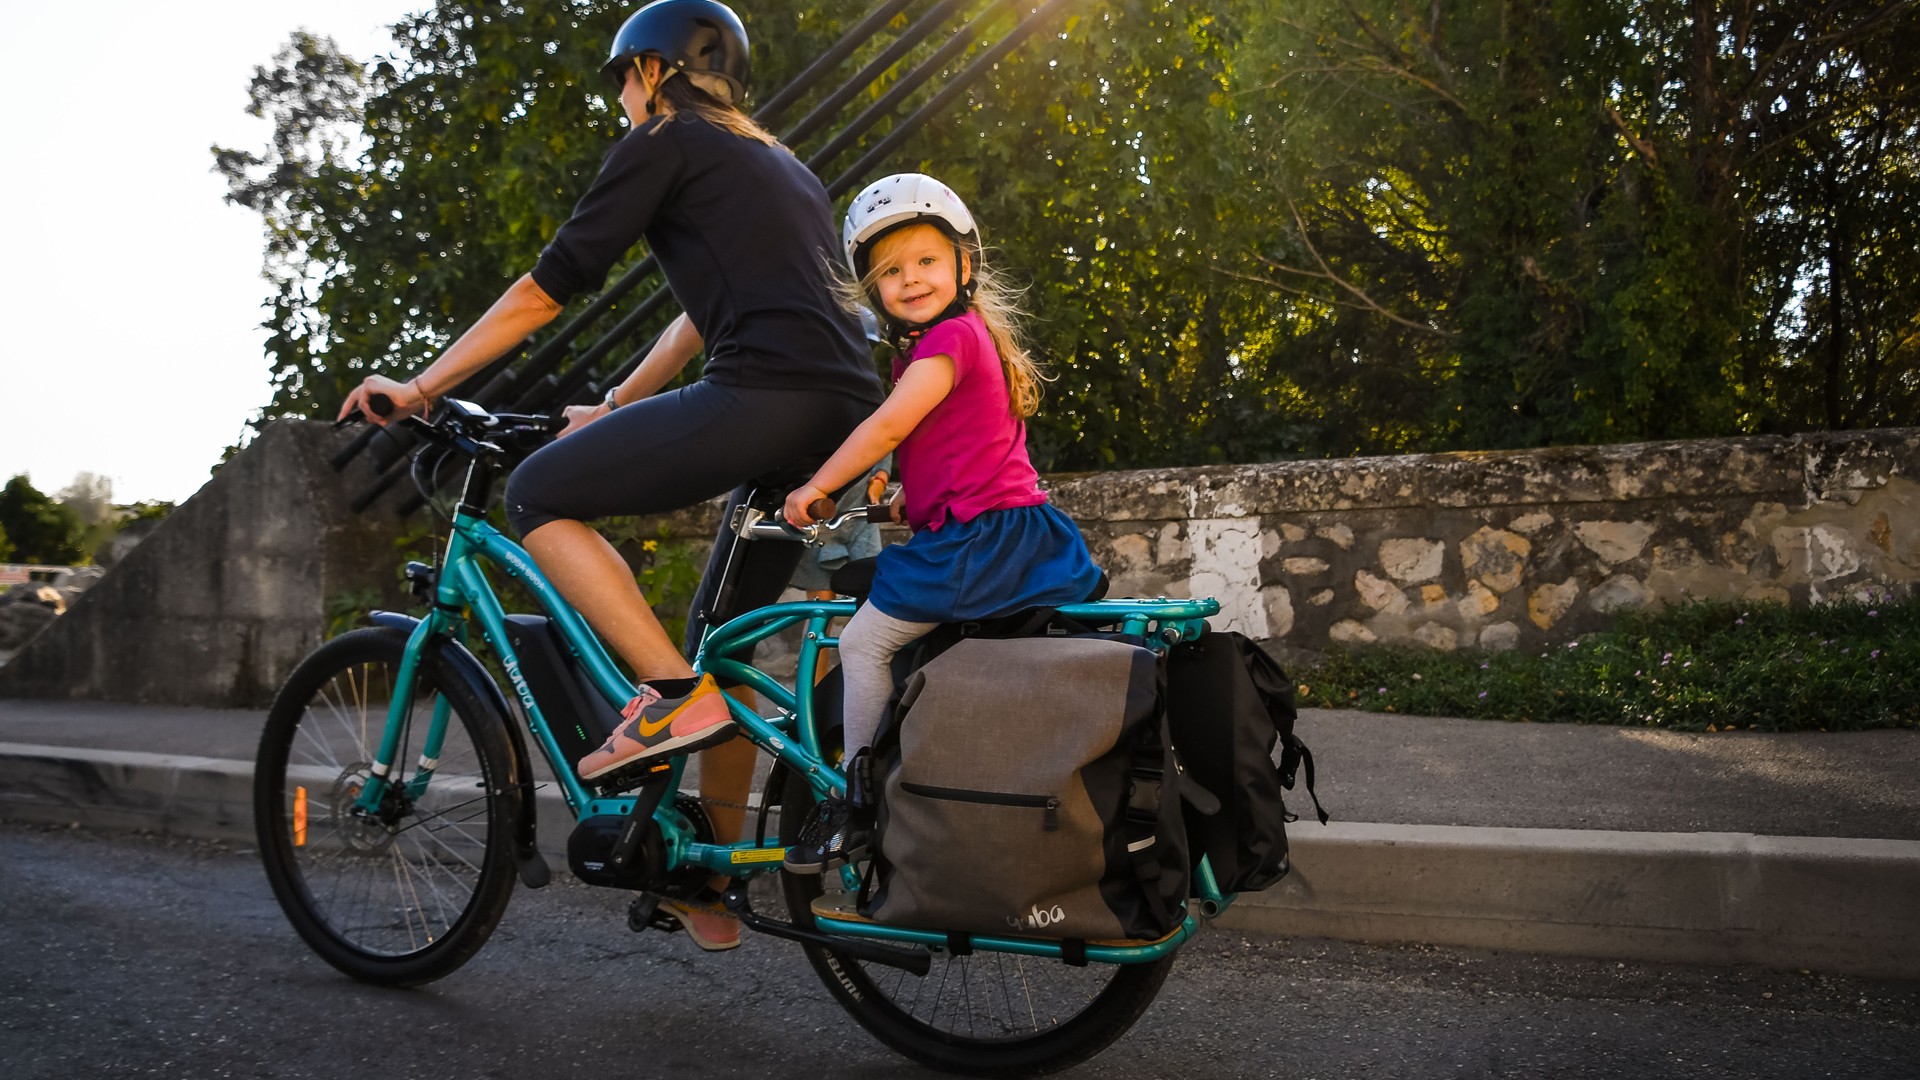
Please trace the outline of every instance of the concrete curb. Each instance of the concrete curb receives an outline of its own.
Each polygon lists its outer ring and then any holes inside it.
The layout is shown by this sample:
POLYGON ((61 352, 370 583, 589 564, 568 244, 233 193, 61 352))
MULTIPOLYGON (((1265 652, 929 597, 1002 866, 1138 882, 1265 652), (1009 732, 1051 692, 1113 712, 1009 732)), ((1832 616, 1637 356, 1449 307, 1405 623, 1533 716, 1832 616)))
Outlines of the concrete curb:
POLYGON ((1718 833, 1668 833, 1334 823, 1325 827, 1303 822, 1290 837, 1295 870, 1264 893, 1243 895, 1221 919, 1221 925, 1267 932, 1375 942, 1417 942, 1614 958, 1721 964, 1737 963, 1896 978, 1920 978, 1920 842, 1718 833))
MULTIPOLYGON (((1920 842, 1717 833, 1663 833, 1307 822, 1292 832, 1294 871, 1270 891, 1242 896, 1218 921, 1225 928, 1372 942, 1410 942, 1642 960, 1747 964, 1893 978, 1920 978, 1920 842)), ((139 829, 200 838, 252 841, 251 762, 212 758, 0 743, 0 819, 112 829, 139 829)), ((550 864, 562 869, 569 821, 558 797, 541 799, 539 837, 550 864)))

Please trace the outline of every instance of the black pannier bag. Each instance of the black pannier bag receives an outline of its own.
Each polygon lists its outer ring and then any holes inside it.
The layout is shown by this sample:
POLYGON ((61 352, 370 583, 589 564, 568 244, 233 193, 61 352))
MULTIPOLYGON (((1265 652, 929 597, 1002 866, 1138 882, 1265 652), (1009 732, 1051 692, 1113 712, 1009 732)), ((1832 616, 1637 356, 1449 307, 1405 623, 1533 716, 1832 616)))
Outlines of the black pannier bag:
POLYGON ((880 922, 948 931, 1088 940, 1155 940, 1175 930, 1184 919, 1191 865, 1181 792, 1212 809, 1208 795, 1185 783, 1166 734, 1162 663, 1137 637, 1090 634, 1009 638, 964 637, 912 672, 895 714, 876 739, 873 769, 881 801, 872 872, 861 910, 880 922))
POLYGON ((1273 885, 1289 871, 1286 824, 1294 818, 1284 804, 1283 791, 1294 788, 1297 769, 1304 763, 1307 789, 1322 824, 1329 819, 1313 794, 1313 763, 1309 750, 1293 732, 1296 715, 1291 681, 1277 663, 1250 639, 1236 632, 1210 632, 1191 642, 1176 645, 1168 652, 1168 716, 1171 736, 1192 779, 1218 798, 1223 806, 1217 815, 1189 818, 1190 845, 1195 862, 1205 854, 1221 892, 1257 891, 1273 885), (1272 757, 1277 742, 1282 751, 1277 767, 1272 757))

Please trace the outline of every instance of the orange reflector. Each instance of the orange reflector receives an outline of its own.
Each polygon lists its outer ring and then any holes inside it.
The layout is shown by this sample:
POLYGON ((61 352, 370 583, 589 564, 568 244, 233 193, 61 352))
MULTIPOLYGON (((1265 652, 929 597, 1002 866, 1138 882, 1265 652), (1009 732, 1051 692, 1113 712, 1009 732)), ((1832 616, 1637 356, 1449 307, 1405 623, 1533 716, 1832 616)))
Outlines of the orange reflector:
POLYGON ((296 847, 305 845, 307 837, 308 813, 308 800, 307 789, 302 786, 296 786, 293 811, 293 842, 296 847))

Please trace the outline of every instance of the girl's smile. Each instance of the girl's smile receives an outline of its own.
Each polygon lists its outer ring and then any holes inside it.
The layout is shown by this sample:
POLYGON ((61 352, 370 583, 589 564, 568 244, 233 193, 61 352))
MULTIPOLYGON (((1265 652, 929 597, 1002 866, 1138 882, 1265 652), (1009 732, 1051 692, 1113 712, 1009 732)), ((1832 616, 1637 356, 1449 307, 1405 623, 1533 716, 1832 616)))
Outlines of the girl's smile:
POLYGON ((901 322, 914 323, 929 321, 953 303, 960 283, 970 279, 970 269, 963 253, 958 275, 955 269, 955 245, 944 233, 930 224, 909 225, 885 236, 875 243, 870 259, 876 290, 888 314, 901 322))

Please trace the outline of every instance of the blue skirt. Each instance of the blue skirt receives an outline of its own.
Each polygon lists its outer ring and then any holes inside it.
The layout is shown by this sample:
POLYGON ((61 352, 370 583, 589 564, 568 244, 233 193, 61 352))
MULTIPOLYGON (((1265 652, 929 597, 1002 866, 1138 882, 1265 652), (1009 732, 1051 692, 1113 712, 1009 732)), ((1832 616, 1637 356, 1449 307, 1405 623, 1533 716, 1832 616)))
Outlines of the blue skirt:
POLYGON ((1048 503, 1032 506, 988 511, 967 522, 949 520, 939 529, 916 532, 906 544, 886 546, 879 554, 870 602, 883 613, 902 621, 944 623, 999 617, 1032 607, 1051 607, 1085 601, 1098 584, 1100 574, 1075 523, 1048 503))

